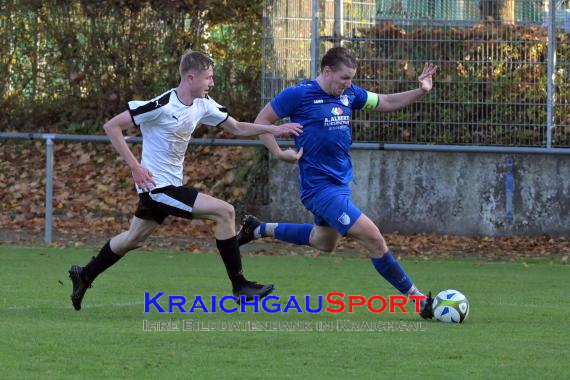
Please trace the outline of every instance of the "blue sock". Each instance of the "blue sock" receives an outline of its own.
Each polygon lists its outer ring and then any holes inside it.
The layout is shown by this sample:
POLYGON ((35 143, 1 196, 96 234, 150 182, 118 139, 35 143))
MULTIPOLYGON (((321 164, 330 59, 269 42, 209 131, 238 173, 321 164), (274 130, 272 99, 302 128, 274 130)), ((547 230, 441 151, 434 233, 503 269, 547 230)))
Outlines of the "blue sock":
POLYGON ((410 290, 413 284, 404 270, 396 259, 392 255, 391 251, 389 251, 380 258, 372 258, 371 261, 377 271, 381 275, 399 291, 403 294, 410 290))
POLYGON ((261 237, 265 237, 266 231, 266 223, 264 222, 262 222, 259 227, 260 228, 259 232, 261 236, 261 237))
POLYGON ((310 234, 313 228, 313 224, 295 224, 279 223, 275 230, 275 238, 287 242, 299 245, 310 245, 310 234))

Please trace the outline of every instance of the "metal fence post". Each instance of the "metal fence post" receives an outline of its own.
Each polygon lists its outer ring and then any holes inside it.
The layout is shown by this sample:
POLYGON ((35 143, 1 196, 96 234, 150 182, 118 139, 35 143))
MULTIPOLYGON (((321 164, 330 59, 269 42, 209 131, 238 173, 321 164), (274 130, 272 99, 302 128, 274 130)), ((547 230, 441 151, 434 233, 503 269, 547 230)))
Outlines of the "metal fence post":
POLYGON ((319 25, 319 0, 312 0, 312 17, 311 40, 311 79, 316 79, 318 71, 320 32, 319 25))
POLYGON ((556 60, 556 24, 556 7, 555 0, 549 0, 548 27, 548 47, 547 92, 548 90, 547 99, 547 144, 546 143, 547 148, 552 148, 552 133, 554 125, 554 105, 555 99, 554 88, 554 84, 556 60))
POLYGON ((506 169, 507 167, 505 186, 506 197, 506 201, 505 210, 506 210, 505 217, 506 221, 512 223, 514 219, 513 206, 514 182, 514 178, 513 171, 514 161, 511 157, 506 160, 506 169))
POLYGON ((54 153, 53 144, 54 135, 45 135, 43 136, 46 140, 46 179, 45 202, 45 243, 52 243, 52 222, 53 200, 53 161, 54 153))
POLYGON ((334 7, 334 46, 342 46, 343 41, 344 29, 344 0, 335 0, 334 7))

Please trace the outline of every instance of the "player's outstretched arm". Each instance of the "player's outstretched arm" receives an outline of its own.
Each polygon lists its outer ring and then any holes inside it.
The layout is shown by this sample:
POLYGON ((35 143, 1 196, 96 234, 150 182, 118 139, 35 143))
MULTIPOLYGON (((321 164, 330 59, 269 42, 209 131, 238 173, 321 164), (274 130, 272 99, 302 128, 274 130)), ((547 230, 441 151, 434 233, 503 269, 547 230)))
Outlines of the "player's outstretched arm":
POLYGON ((229 116, 226 121, 222 123, 222 127, 227 131, 238 136, 256 136, 267 133, 276 136, 292 136, 290 135, 299 136, 302 132, 302 125, 295 123, 290 123, 279 125, 266 125, 254 123, 240 122, 229 116))
MULTIPOLYGON (((298 152, 293 149, 282 150, 279 146, 274 136, 270 134, 264 134, 259 137, 263 143, 273 155, 274 155, 279 159, 291 163, 296 163, 301 157, 303 153, 303 147, 298 152)), ((273 109, 270 103, 268 103, 257 116, 255 122, 260 124, 269 125, 273 124, 280 119, 273 109)))
POLYGON ((103 127, 113 146, 131 169, 133 178, 136 184, 144 191, 150 191, 155 185, 152 174, 149 170, 140 164, 128 146, 124 139, 123 131, 133 127, 134 125, 131 117, 129 111, 125 111, 122 113, 117 115, 107 122, 105 123, 103 127))
POLYGON ((387 94, 381 94, 379 104, 376 109, 379 111, 394 111, 410 105, 423 95, 429 92, 433 87, 432 77, 436 74, 438 67, 430 63, 425 63, 422 73, 418 78, 419 83, 420 85, 418 89, 399 93, 387 94))

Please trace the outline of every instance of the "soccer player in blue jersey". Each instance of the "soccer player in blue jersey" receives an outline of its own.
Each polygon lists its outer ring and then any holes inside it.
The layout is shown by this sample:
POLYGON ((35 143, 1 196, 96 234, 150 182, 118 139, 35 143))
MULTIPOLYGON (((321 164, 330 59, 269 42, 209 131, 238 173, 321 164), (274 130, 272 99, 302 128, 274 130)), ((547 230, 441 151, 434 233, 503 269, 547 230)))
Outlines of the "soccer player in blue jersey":
MULTIPOLYGON (((281 150, 273 136, 265 134, 260 137, 266 147, 279 159, 293 163, 298 162, 300 170, 300 192, 302 204, 314 215, 314 224, 261 223, 255 216, 246 216, 238 236, 239 243, 244 244, 254 239, 270 236, 286 242, 303 245, 329 252, 334 250, 342 236, 349 236, 362 244, 371 256, 371 263, 378 273, 404 295, 424 296, 413 283, 400 264, 393 256, 377 226, 352 203, 349 184, 352 179, 352 164, 349 152, 351 144, 350 116, 353 109, 362 109, 372 111, 393 111, 409 105, 432 89, 432 76, 437 72, 437 67, 427 62, 419 79, 419 88, 410 91, 391 94, 378 94, 364 90, 352 83, 357 69, 357 62, 344 47, 336 47, 329 50, 322 59, 320 75, 314 80, 305 81, 284 90, 265 106, 256 119, 258 124, 270 124, 287 117, 303 126, 303 134, 295 137, 296 151, 292 149, 281 150)), ((431 293, 420 304, 420 315, 425 318, 431 318, 433 314, 431 308, 431 293)))

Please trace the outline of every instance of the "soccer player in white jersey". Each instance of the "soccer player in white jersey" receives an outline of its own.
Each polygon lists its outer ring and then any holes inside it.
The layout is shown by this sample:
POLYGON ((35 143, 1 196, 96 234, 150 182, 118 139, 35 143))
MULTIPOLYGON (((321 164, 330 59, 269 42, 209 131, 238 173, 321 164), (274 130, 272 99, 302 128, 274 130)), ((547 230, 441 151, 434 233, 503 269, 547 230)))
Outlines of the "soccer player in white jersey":
POLYGON ((172 215, 184 218, 208 219, 214 221, 216 244, 226 269, 235 296, 243 295, 250 299, 257 295, 261 298, 271 293, 274 287, 246 280, 243 274, 240 253, 235 230, 235 213, 232 205, 183 184, 183 164, 186 150, 193 131, 200 124, 220 126, 232 134, 242 136, 254 136, 267 133, 277 136, 300 135, 303 127, 295 122, 276 126, 240 122, 229 116, 228 111, 209 97, 208 92, 213 86, 213 61, 204 53, 188 50, 182 55, 179 68, 181 79, 178 86, 149 101, 129 101, 127 110, 115 116, 103 126, 115 148, 130 168, 139 197, 139 203, 129 229, 110 239, 96 256, 84 267, 74 265, 68 270, 73 286, 71 298, 74 309, 80 310, 84 294, 98 275, 120 260, 128 252, 137 248, 157 229, 167 216, 172 215), (123 131, 135 126, 139 127, 143 137, 142 162, 137 160, 124 140, 123 131))

